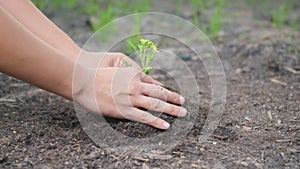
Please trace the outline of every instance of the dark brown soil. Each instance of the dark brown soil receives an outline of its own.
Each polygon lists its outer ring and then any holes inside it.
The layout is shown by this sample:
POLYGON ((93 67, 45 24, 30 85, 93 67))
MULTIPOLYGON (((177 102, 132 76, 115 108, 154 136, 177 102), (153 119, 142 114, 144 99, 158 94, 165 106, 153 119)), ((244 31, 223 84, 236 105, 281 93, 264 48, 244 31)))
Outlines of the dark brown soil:
MULTIPOLYGON (((149 152, 138 155, 109 151, 99 147, 85 134, 81 127, 71 102, 5 75, 0 74, 0 168, 144 168, 284 168, 300 168, 300 55, 294 52, 289 37, 289 32, 299 41, 300 37, 299 32, 288 31, 288 28, 277 31, 270 22, 254 19, 253 12, 241 4, 237 4, 236 6, 229 8, 233 16, 225 19, 222 32, 215 44, 219 53, 226 72, 227 84, 227 100, 222 118, 215 132, 204 142, 197 141, 209 110, 210 100, 209 79, 200 61, 196 62, 191 53, 180 52, 186 63, 194 72, 200 88, 201 100, 198 104, 200 106, 198 119, 189 133, 176 147, 166 153, 156 152, 149 152)), ((114 129, 131 137, 150 137, 163 132, 143 124, 123 120, 107 119, 114 129)), ((54 20, 74 38, 79 44, 83 44, 91 34, 88 27, 84 24, 84 18, 79 21, 74 18, 62 20, 54 16, 54 20), (79 36, 77 32, 83 32, 79 36)), ((170 78, 165 75, 154 73, 153 76, 171 88, 176 90, 177 84, 170 78)), ((163 118, 170 122, 175 121, 174 117, 162 115, 163 118)))

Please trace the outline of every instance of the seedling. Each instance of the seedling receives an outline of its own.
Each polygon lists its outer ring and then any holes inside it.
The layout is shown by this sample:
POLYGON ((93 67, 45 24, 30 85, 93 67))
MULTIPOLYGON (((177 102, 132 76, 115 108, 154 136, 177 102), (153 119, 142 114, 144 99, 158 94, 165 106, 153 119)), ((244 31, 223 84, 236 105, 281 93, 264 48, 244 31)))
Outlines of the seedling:
POLYGON ((114 8, 110 5, 108 5, 106 9, 102 9, 102 11, 100 12, 96 12, 96 14, 95 14, 98 20, 97 22, 92 23, 92 27, 94 32, 98 31, 101 28, 105 25, 111 22, 114 18, 114 14, 112 8, 114 8))
POLYGON ((218 33, 221 29, 222 23, 222 18, 221 9, 220 7, 216 7, 214 13, 214 14, 211 19, 210 24, 210 37, 212 38, 216 38, 218 34, 218 33))
MULTIPOLYGON (((135 51, 136 52, 139 59, 141 63, 143 72, 148 75, 149 75, 153 68, 148 65, 153 61, 155 53, 159 52, 157 48, 157 45, 151 41, 146 39, 141 38, 140 41, 140 42, 137 46, 132 43, 129 40, 128 42, 135 51)), ((126 66, 126 62, 124 62, 125 64, 126 66)))
POLYGON ((297 57, 298 56, 298 52, 299 50, 295 41, 295 37, 291 35, 289 36, 290 38, 290 40, 292 44, 292 49, 291 47, 290 52, 294 53, 297 57))
POLYGON ((205 1, 201 0, 190 0, 189 3, 190 3, 190 7, 192 10, 193 17, 192 15, 193 23, 199 28, 200 28, 199 17, 198 13, 200 12, 203 13, 205 12, 205 6, 206 8, 205 1))
POLYGON ((150 0, 139 1, 135 0, 137 1, 130 1, 131 3, 128 13, 125 14, 129 14, 132 13, 137 15, 133 15, 133 23, 131 24, 132 26, 130 34, 131 36, 127 41, 127 53, 132 53, 135 51, 130 44, 135 44, 139 43, 140 39, 141 38, 137 36, 133 36, 139 34, 141 31, 141 24, 143 20, 143 15, 135 14, 137 13, 141 13, 148 12, 150 8, 150 0))
POLYGON ((197 14, 199 12, 203 12, 204 14, 206 6, 205 3, 205 1, 203 0, 190 0, 189 3, 190 1, 190 6, 191 6, 193 10, 193 14, 197 14))
POLYGON ((298 22, 295 18, 294 20, 292 20, 291 24, 294 31, 298 31, 299 27, 298 22))
POLYGON ((276 28, 281 28, 285 25, 286 19, 287 8, 286 8, 285 4, 282 4, 279 9, 278 11, 273 11, 272 14, 272 19, 274 24, 276 28))
POLYGON ((135 46, 131 44, 138 44, 141 38, 140 36, 133 36, 139 34, 141 31, 141 22, 143 18, 141 18, 141 15, 133 15, 134 19, 134 21, 132 25, 132 28, 130 33, 131 37, 127 40, 127 51, 128 53, 132 53, 136 51, 136 49, 132 47, 136 47, 135 46))
POLYGON ((207 35, 210 39, 215 40, 218 34, 221 29, 222 25, 222 14, 225 2, 223 1, 225 0, 210 1, 209 0, 210 4, 206 1, 200 0, 191 0, 193 1, 189 1, 193 12, 193 18, 192 16, 193 22, 193 23, 207 35), (206 17, 205 21, 202 21, 202 23, 200 25, 198 12, 206 13, 205 12, 207 7, 211 7, 209 6, 214 6, 214 14, 210 17, 206 17))

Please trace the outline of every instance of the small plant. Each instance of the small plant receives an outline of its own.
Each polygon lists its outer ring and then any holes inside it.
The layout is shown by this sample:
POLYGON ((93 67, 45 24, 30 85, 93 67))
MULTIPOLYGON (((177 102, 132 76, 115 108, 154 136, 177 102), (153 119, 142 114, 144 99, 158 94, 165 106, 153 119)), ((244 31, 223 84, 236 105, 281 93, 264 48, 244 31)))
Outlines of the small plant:
POLYGON ((299 50, 297 45, 295 41, 295 37, 291 35, 290 36, 289 35, 292 46, 290 50, 290 52, 294 53, 297 57, 298 56, 298 52, 299 50))
POLYGON ((209 1, 209 2, 201 0, 191 0, 193 1, 189 1, 192 8, 193 14, 192 18, 193 22, 203 33, 207 35, 210 39, 215 40, 218 34, 221 29, 222 25, 222 14, 225 2, 223 1, 225 0, 209 1), (214 7, 214 14, 210 17, 206 17, 206 19, 200 23, 199 18, 198 12, 200 12, 204 13, 207 7, 211 7, 210 6, 214 7))
POLYGON ((192 16, 193 22, 198 28, 200 27, 199 18, 199 12, 203 13, 205 12, 206 4, 205 6, 205 1, 201 0, 190 0, 189 3, 190 3, 190 7, 192 10, 192 16))
POLYGON ((128 37, 127 44, 127 53, 132 53, 136 51, 136 50, 132 44, 136 44, 139 43, 139 42, 141 38, 140 36, 135 36, 141 32, 141 25, 140 27, 142 19, 140 15, 134 15, 133 18, 134 16, 134 21, 132 25, 132 28, 130 33, 131 37, 129 39, 128 37))
POLYGON ((217 37, 218 33, 221 29, 222 23, 222 18, 221 9, 220 7, 216 7, 214 13, 215 14, 211 17, 210 22, 210 27, 209 34, 210 32, 210 37, 214 39, 215 38, 217 37))
POLYGON ((276 28, 281 28, 285 25, 286 19, 287 8, 286 8, 285 4, 282 4, 279 8, 278 12, 277 10, 272 12, 272 20, 276 28))
MULTIPOLYGON (((159 52, 157 49, 157 45, 151 41, 146 39, 141 38, 140 41, 140 42, 137 46, 132 43, 129 40, 129 43, 135 51, 136 52, 138 57, 141 62, 143 72, 148 75, 149 75, 153 68, 148 65, 153 61, 155 53, 159 52)), ((127 66, 126 62, 124 62, 126 66, 127 66)))
MULTIPOLYGON (((133 15, 134 19, 132 25, 130 34, 131 36, 127 41, 127 53, 133 53, 135 50, 132 46, 131 44, 138 44, 141 38, 140 36, 134 36, 141 33, 141 26, 143 19, 143 15, 136 14, 138 15, 133 15)), ((129 14, 133 12, 133 14, 140 13, 148 12, 150 8, 150 0, 139 1, 135 0, 136 1, 130 1, 131 3, 129 10, 126 14, 129 14)))
POLYGON ((296 19, 295 19, 291 21, 291 25, 293 30, 296 31, 298 31, 299 27, 298 23, 296 19))
POLYGON ((112 21, 115 17, 113 11, 113 7, 110 5, 108 5, 106 9, 102 9, 102 11, 96 4, 92 7, 94 8, 89 8, 92 9, 90 15, 92 15, 95 19, 91 24, 93 31, 95 32, 97 31, 104 26, 112 21), (93 11, 95 12, 92 13, 92 11, 93 11), (99 12, 100 11, 102 12, 99 12))
POLYGON ((190 1, 190 5, 193 10, 193 14, 197 14, 199 12, 203 12, 204 14, 206 6, 205 3, 205 1, 203 0, 190 0, 189 3, 190 1))

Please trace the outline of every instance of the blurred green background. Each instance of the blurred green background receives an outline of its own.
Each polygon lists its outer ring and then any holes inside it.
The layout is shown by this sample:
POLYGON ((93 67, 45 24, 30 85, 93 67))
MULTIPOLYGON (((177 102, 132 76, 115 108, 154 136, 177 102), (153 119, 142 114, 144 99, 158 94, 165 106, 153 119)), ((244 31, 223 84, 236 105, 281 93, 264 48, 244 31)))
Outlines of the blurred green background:
POLYGON ((240 14, 234 13, 229 9, 234 8, 247 8, 247 10, 252 10, 255 18, 259 20, 265 20, 273 24, 275 28, 280 29, 289 28, 295 31, 299 31, 300 16, 299 7, 300 9, 300 4, 298 0, 242 0, 238 1, 230 0, 212 0, 208 1, 202 0, 166 0, 162 1, 156 0, 95 0, 63 0, 33 0, 37 7, 43 11, 46 15, 50 16, 61 10, 67 10, 73 15, 87 15, 90 17, 89 24, 92 30, 96 31, 103 26, 115 19, 122 16, 135 13, 146 12, 162 12, 169 13, 188 19, 192 22, 213 40, 215 39, 222 28, 223 22, 229 17, 233 18, 240 14))

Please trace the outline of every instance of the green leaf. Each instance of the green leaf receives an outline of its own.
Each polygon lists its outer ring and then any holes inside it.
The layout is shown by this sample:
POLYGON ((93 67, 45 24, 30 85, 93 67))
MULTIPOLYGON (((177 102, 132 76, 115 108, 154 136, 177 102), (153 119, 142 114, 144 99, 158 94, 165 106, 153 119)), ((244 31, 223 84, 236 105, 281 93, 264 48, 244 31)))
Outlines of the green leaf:
POLYGON ((125 60, 123 60, 124 63, 126 67, 132 67, 132 64, 128 62, 125 60))
POLYGON ((129 40, 131 39, 127 40, 127 42, 130 46, 130 47, 134 49, 134 51, 137 51, 137 47, 133 44, 131 40, 129 40))
POLYGON ((144 67, 143 70, 144 73, 148 75, 149 75, 153 68, 151 67, 144 67))

